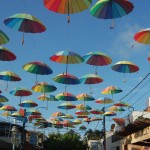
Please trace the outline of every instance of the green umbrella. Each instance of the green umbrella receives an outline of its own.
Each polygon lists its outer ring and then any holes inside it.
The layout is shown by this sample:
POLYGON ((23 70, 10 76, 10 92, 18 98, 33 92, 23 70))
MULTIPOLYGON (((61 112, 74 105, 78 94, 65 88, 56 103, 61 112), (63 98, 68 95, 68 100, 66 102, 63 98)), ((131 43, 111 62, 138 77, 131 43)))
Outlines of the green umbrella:
POLYGON ((5 44, 9 42, 9 38, 1 29, 0 32, 0 45, 3 44, 5 44))

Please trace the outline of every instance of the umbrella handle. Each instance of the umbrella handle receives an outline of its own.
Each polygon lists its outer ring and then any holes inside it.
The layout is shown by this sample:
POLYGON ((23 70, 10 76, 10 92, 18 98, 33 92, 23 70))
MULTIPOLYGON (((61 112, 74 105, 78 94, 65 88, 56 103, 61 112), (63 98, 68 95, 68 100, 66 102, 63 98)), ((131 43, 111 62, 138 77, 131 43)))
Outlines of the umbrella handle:
POLYGON ((114 29, 115 27, 114 19, 112 19, 112 22, 110 26, 110 29, 114 29))
POLYGON ((21 43, 23 46, 24 42, 24 31, 23 33, 21 43))

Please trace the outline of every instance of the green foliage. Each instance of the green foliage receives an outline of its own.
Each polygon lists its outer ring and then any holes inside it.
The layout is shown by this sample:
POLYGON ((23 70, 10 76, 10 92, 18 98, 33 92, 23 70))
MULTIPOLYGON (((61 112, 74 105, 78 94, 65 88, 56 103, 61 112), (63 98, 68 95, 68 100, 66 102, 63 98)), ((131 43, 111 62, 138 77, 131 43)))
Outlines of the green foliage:
POLYGON ((53 133, 49 134, 49 136, 45 142, 44 143, 44 149, 47 150, 86 150, 86 146, 88 146, 82 142, 84 141, 82 141, 80 135, 76 134, 78 133, 72 133, 68 132, 64 134, 57 133, 53 133))
POLYGON ((84 136, 84 140, 88 140, 86 139, 91 140, 100 140, 100 135, 102 133, 98 130, 94 130, 94 131, 90 129, 86 131, 84 136))

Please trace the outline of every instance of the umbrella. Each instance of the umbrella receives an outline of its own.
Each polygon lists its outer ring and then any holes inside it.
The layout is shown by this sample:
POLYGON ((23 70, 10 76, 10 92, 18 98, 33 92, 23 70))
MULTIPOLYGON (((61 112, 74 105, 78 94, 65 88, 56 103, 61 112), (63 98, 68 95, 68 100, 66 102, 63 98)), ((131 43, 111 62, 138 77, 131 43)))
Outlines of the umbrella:
POLYGON ((64 102, 66 103, 63 103, 57 107, 60 109, 66 109, 66 110, 70 109, 74 109, 76 106, 69 102, 64 102))
POLYGON ((99 115, 104 113, 100 110, 98 109, 93 109, 89 112, 92 114, 99 115))
POLYGON ((10 115, 13 117, 25 117, 23 116, 19 113, 19 112, 15 112, 10 115))
POLYGON ((118 106, 113 106, 109 108, 110 111, 121 112, 126 110, 122 107, 118 106))
POLYGON ((76 96, 78 100, 89 101, 94 101, 96 99, 94 97, 88 94, 84 93, 80 94, 76 96))
POLYGON ((114 106, 129 107, 130 107, 130 104, 129 104, 125 102, 121 101, 119 102, 114 104, 114 106))
MULTIPOLYGON (((112 70, 122 73, 124 73, 124 77, 125 75, 125 73, 133 73, 138 71, 139 69, 139 67, 133 63, 128 61, 120 61, 118 62, 111 67, 112 70)), ((125 83, 125 78, 124 81, 125 83)))
POLYGON ((54 1, 48 0, 44 0, 44 5, 48 10, 58 13, 64 14, 68 14, 68 23, 70 23, 70 14, 72 14, 76 13, 81 12, 86 9, 89 8, 92 2, 92 0, 79 0, 81 1, 75 0, 52 0, 54 1))
POLYGON ((36 83, 38 83, 37 78, 37 74, 42 75, 48 75, 53 73, 52 69, 46 64, 42 62, 36 61, 32 62, 31 62, 24 65, 23 68, 24 70, 31 73, 36 74, 36 83))
POLYGON ((56 99, 54 95, 49 95, 43 94, 41 95, 36 99, 38 99, 43 101, 47 100, 45 101, 58 101, 58 99, 56 99))
POLYGON ((55 112, 50 116, 54 117, 65 116, 65 114, 61 112, 55 112))
POLYGON ((4 105, 6 106, 2 106, 0 109, 0 110, 11 111, 16 111, 18 110, 14 107, 9 105, 4 105))
POLYGON ((99 19, 113 19, 112 25, 110 27, 112 30, 114 27, 114 20, 115 18, 119 18, 128 14, 132 11, 134 7, 132 3, 126 0, 102 0, 98 1, 92 8, 91 6, 90 13, 91 15, 98 18, 99 19))
POLYGON ((46 27, 42 24, 40 20, 39 20, 35 17, 30 14, 22 13, 18 13, 20 14, 15 14, 4 20, 4 24, 9 27, 18 31, 23 32, 22 45, 24 42, 24 33, 40 33, 45 31, 46 29, 46 27))
POLYGON ((103 118, 95 117, 93 117, 89 120, 94 121, 98 121, 103 120, 103 118))
POLYGON ((74 119, 74 117, 73 116, 69 114, 65 114, 64 116, 60 116, 61 118, 74 119))
POLYGON ((7 85, 6 90, 8 89, 8 81, 20 81, 21 79, 16 73, 9 71, 2 71, 4 72, 0 72, 0 80, 2 80, 7 81, 7 85))
POLYGON ((110 86, 106 87, 105 89, 103 89, 101 93, 104 94, 112 94, 112 98, 113 98, 113 94, 116 94, 121 92, 123 91, 119 88, 114 86, 110 86))
POLYGON ((1 115, 8 118, 10 115, 11 117, 11 113, 8 111, 6 111, 1 114, 1 115))
POLYGON ((68 120, 65 120, 61 123, 66 127, 68 127, 73 126, 73 122, 68 120))
POLYGON ((8 98, 4 97, 6 96, 0 95, 0 103, 7 102, 9 101, 8 98))
POLYGON ((90 91, 92 94, 91 88, 91 84, 97 84, 103 82, 103 79, 98 76, 99 75, 93 74, 89 74, 82 76, 80 80, 80 82, 86 84, 90 84, 90 91))
POLYGON ((74 125, 78 125, 82 123, 82 121, 78 119, 75 119, 73 122, 74 125))
POLYGON ((9 38, 1 29, 0 31, 0 45, 5 44, 9 42, 9 38))
POLYGON ((5 61, 12 61, 16 59, 16 55, 6 48, 2 46, 0 46, 0 60, 5 61))
MULTIPOLYGON (((94 52, 90 52, 82 57, 84 58, 84 59, 86 63, 87 64, 95 66, 101 66, 107 65, 111 64, 112 61, 110 57, 103 53, 98 51, 94 52)), ((97 67, 96 67, 95 74, 97 74, 97 67)))
POLYGON ((66 73, 65 71, 66 75, 68 71, 68 64, 78 64, 83 62, 84 60, 80 55, 74 52, 67 50, 66 51, 62 51, 58 52, 54 55, 50 57, 50 61, 51 60, 58 63, 66 64, 66 73))
POLYGON ((78 115, 75 117, 80 118, 88 118, 88 116, 86 115, 78 115))
POLYGON ((28 118, 28 119, 30 122, 34 119, 40 118, 44 118, 40 115, 30 115, 28 118))
POLYGON ((84 126, 81 126, 80 125, 79 130, 85 130, 88 129, 84 126))
POLYGON ((96 101, 96 103, 103 104, 109 104, 115 102, 111 99, 106 97, 100 97, 102 98, 98 98, 96 101))
POLYGON ((84 117, 83 122, 87 122, 88 124, 92 121, 91 120, 90 118, 85 118, 84 117))
POLYGON ((113 112, 106 112, 102 115, 107 116, 114 116, 117 115, 113 112))
POLYGON ((62 92, 64 93, 60 93, 56 95, 56 99, 64 101, 77 101, 77 97, 76 96, 72 94, 67 92, 62 92))
POLYGON ((25 107, 28 108, 33 107, 37 107, 38 105, 38 104, 31 100, 26 100, 22 102, 18 105, 21 107, 25 107))
POLYGON ((91 113, 86 110, 79 110, 81 111, 76 111, 75 114, 78 115, 89 115, 91 113))
POLYGON ((15 89, 9 92, 11 94, 15 96, 19 96, 20 97, 20 101, 21 103, 21 98, 24 96, 28 96, 32 95, 32 93, 29 89, 25 88, 16 87, 15 89))
POLYGON ((38 116, 42 114, 37 110, 33 109, 31 109, 27 111, 26 114, 29 115, 38 115, 38 116))
POLYGON ((82 104, 78 104, 77 106, 76 104, 76 109, 81 110, 91 110, 92 108, 88 105, 82 104))

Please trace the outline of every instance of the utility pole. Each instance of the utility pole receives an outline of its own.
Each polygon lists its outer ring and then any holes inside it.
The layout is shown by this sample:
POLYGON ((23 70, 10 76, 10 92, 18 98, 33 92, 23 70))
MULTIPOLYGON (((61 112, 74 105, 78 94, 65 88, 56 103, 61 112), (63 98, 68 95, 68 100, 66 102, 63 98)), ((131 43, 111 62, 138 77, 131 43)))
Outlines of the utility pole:
MULTIPOLYGON (((106 130, 105 119, 105 115, 103 115, 103 140, 103 144, 104 150, 106 150, 106 130)), ((103 107, 103 108, 102 111, 103 109, 103 114, 105 113, 105 107, 103 107)))

